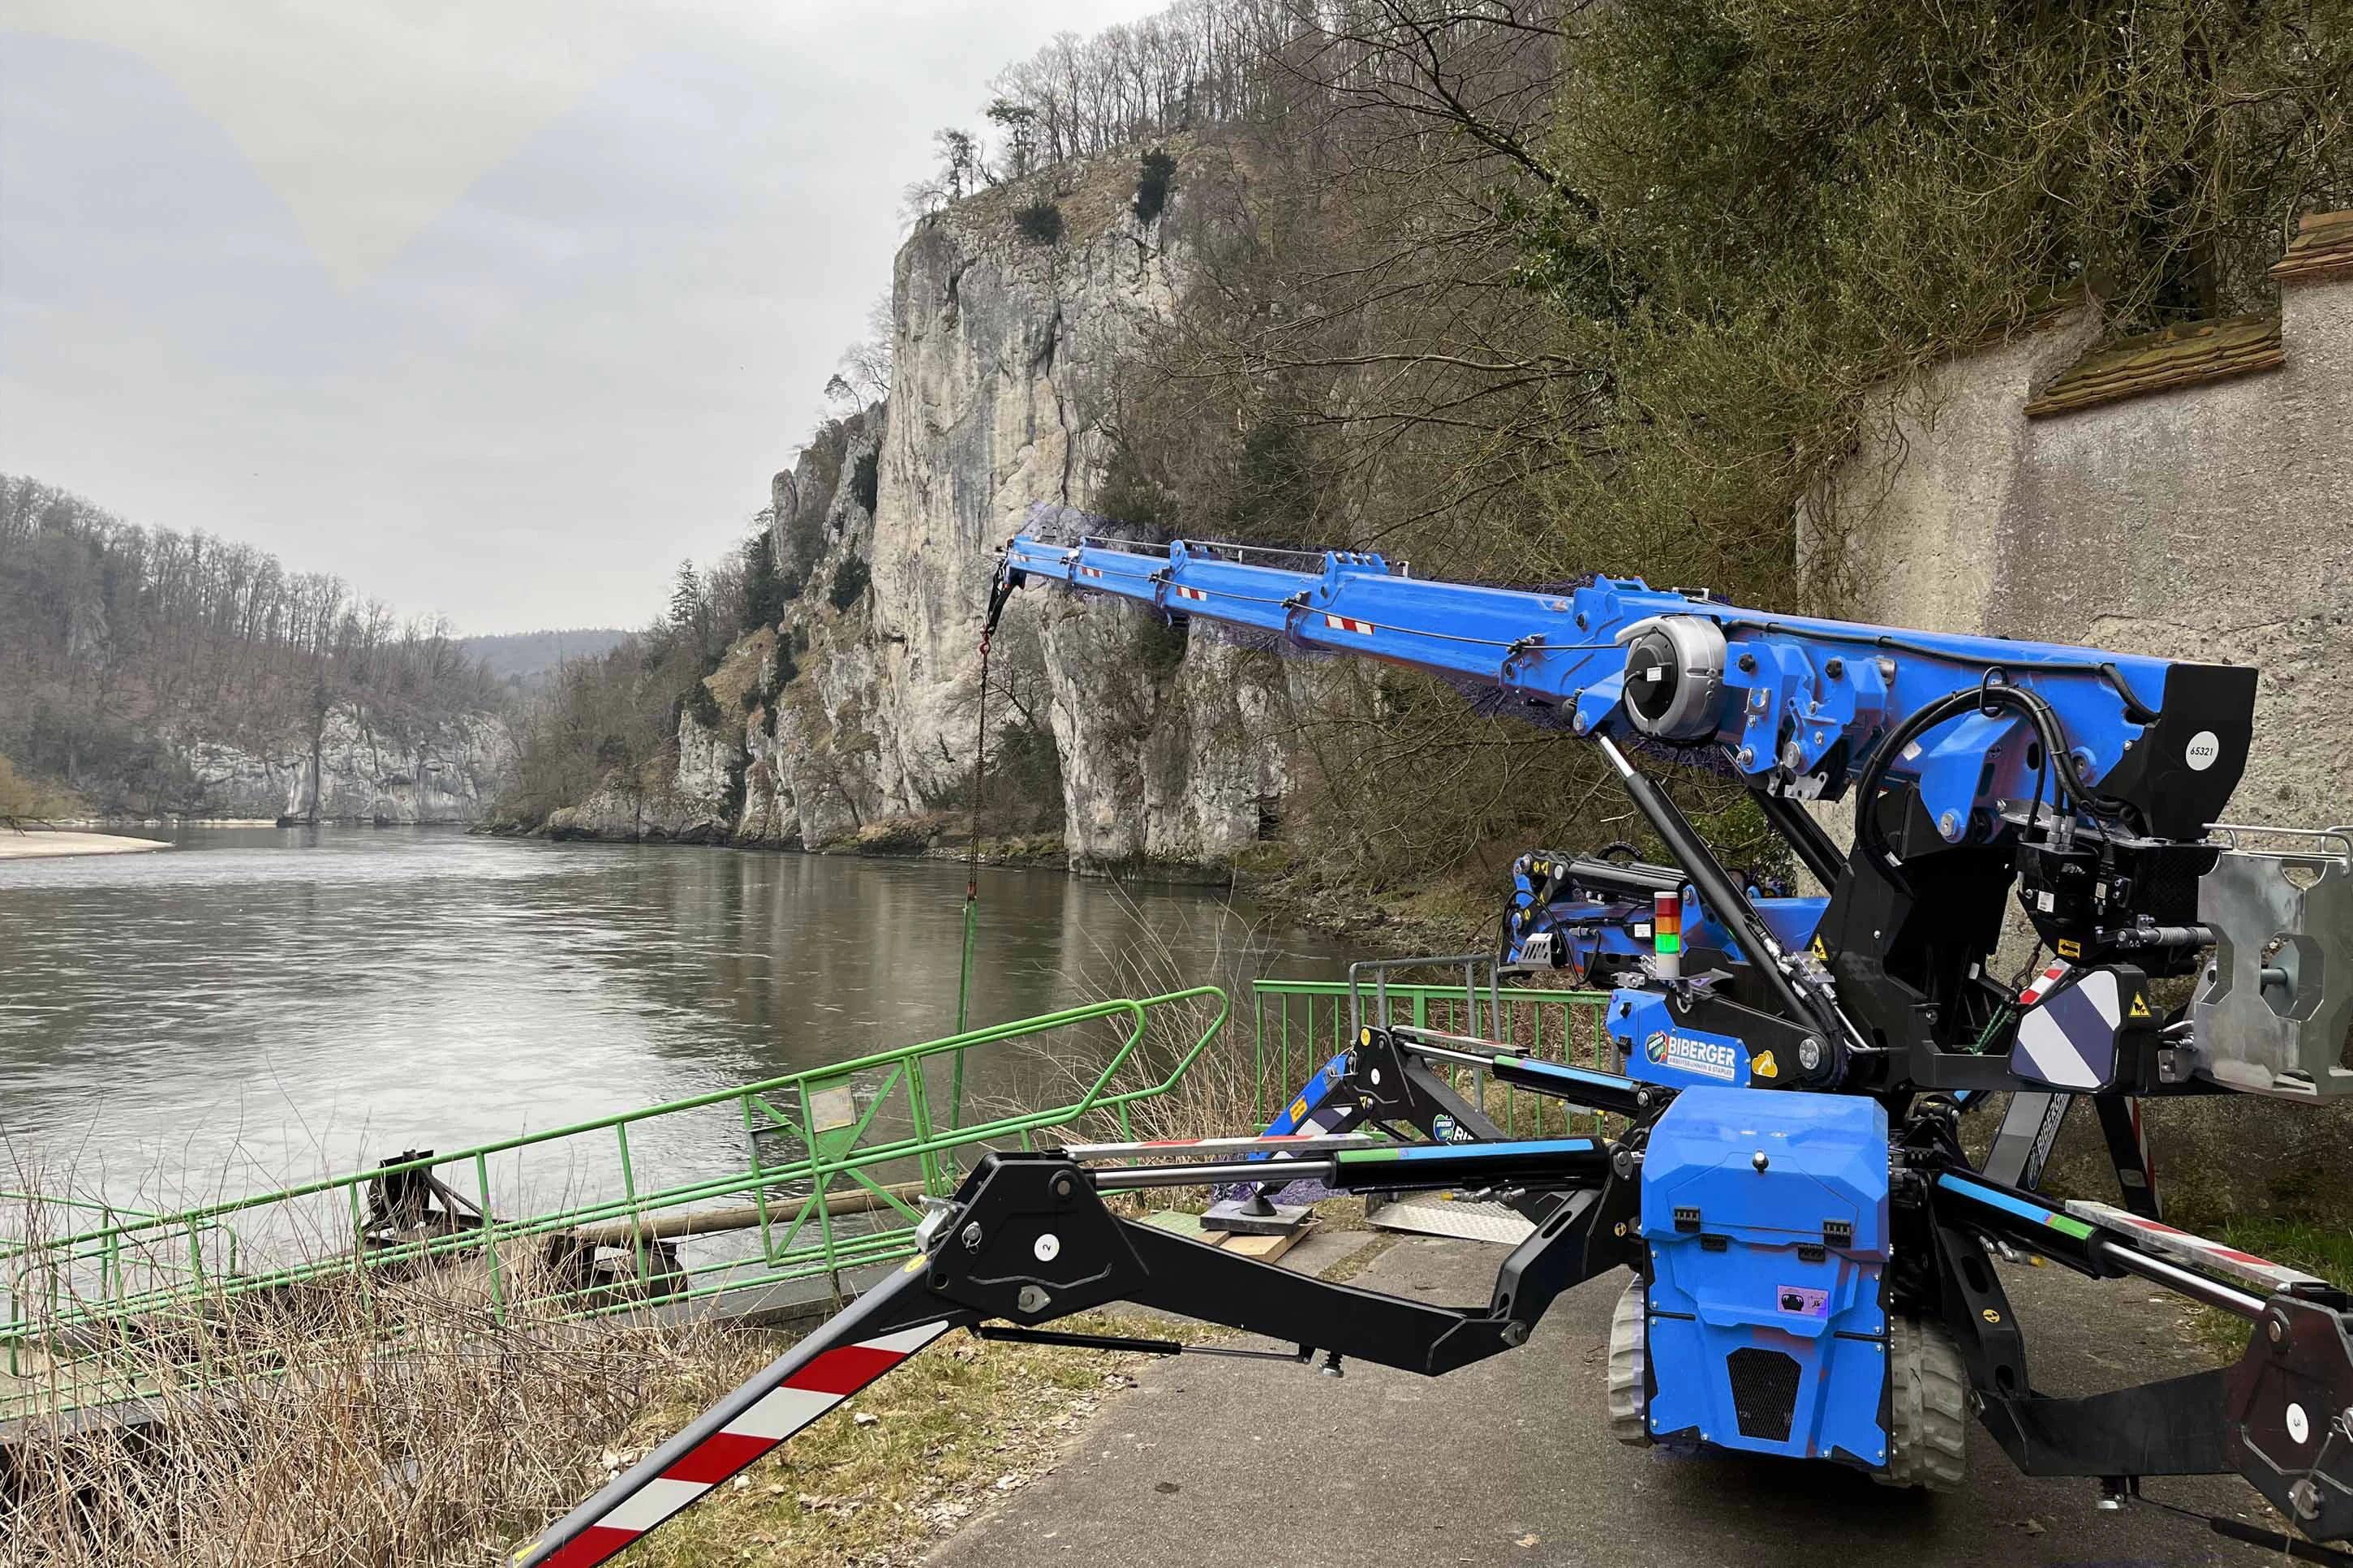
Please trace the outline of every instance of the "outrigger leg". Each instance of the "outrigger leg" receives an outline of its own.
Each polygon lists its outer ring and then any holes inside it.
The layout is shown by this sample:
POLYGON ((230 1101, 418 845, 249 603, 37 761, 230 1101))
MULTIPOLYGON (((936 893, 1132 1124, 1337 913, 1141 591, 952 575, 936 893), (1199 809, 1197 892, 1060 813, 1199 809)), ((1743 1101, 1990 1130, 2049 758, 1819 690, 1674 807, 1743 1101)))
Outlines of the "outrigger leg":
POLYGON ((988 1155, 925 1226, 916 1258, 514 1555, 515 1568, 586 1568, 607 1561, 950 1330, 1000 1319, 1017 1327, 997 1337, 1028 1337, 1037 1324, 1124 1301, 1277 1338, 1336 1369, 1345 1356, 1434 1376, 1517 1345, 1560 1291, 1630 1260, 1624 1235, 1637 1195, 1613 1145, 1593 1137, 1405 1148, 1351 1136, 1215 1141, 1215 1161, 1090 1168, 1085 1149, 988 1155), (1246 1157, 1281 1151, 1294 1177, 1314 1177, 1340 1191, 1506 1183, 1573 1194, 1503 1265, 1490 1302, 1480 1308, 1444 1308, 1304 1276, 1113 1215, 1101 1194, 1153 1185, 1205 1185, 1262 1179, 1268 1167, 1246 1157))

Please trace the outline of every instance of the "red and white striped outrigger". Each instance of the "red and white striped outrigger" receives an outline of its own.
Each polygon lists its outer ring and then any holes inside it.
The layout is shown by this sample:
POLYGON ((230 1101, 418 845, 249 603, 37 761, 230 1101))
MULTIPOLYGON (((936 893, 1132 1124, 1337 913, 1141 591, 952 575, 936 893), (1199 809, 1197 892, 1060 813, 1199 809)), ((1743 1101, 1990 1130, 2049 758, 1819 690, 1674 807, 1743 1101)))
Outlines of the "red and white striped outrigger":
MULTIPOLYGON (((1426 1150, 1445 1165, 1423 1174, 1398 1163, 1398 1148, 1361 1134, 1308 1134, 1102 1145, 986 1158, 949 1205, 926 1219, 917 1257, 511 1557, 512 1568, 591 1568, 613 1558, 955 1327, 974 1328, 985 1337, 1174 1353, 1175 1342, 1048 1332, 1035 1325, 1113 1302, 1130 1301, 1288 1341, 1297 1352, 1208 1347, 1208 1352, 1304 1362, 1319 1345, 1335 1371, 1343 1353, 1433 1375, 1520 1342, 1491 1311, 1440 1308, 1297 1274, 1111 1215, 1098 1194, 1131 1187, 1250 1182, 1273 1173, 1345 1187, 1419 1187, 1568 1166, 1589 1173, 1607 1164, 1607 1155, 1591 1138, 1498 1146, 1438 1145, 1426 1150), (1082 1161, 1124 1157, 1142 1163, 1093 1168, 1082 1161)), ((1529 1289, 1519 1298, 1540 1311, 1551 1294, 1529 1289)))
POLYGON ((906 1324, 911 1306, 919 1317, 937 1304, 898 1285, 925 1265, 920 1255, 902 1272, 757 1374, 512 1557, 515 1568, 590 1568, 611 1560, 650 1531, 895 1368, 957 1324, 950 1316, 906 1324))

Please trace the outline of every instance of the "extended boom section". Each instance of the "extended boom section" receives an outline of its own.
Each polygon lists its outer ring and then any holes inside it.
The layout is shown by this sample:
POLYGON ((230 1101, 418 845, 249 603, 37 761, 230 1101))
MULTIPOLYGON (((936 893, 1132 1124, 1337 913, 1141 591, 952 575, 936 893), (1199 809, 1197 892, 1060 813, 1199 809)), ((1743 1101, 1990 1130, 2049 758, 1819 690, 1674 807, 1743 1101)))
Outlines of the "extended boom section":
POLYGON ((1320 651, 1357 654, 1424 669, 1596 742, 1672 859, 1664 865, 1538 854, 1522 864, 1501 956, 1510 963, 1602 975, 1662 967, 1653 932, 1669 920, 1698 940, 1672 1008, 1639 1001, 1641 1044, 1657 1037, 1702 1079, 1777 1087, 2155 1094, 2228 1089, 2311 1100, 2353 1091, 2353 837, 2337 829, 2276 841, 2258 830, 2211 835, 2243 771, 2253 731, 2253 668, 1776 614, 1607 575, 1547 593, 1427 580, 1367 552, 1300 552, 1195 541, 1145 545, 1084 532, 1082 515, 1042 506, 1003 552, 993 616, 1019 584, 1043 581, 1320 651), (1752 886, 1725 868, 1638 763, 1645 757, 1697 763, 1741 780, 1822 895, 1752 886), (2062 970, 2031 999, 1993 982, 1988 967, 2011 899, 2062 970), (1801 806, 1855 798, 1855 843, 1841 851, 1801 806), (2158 1018, 2149 983, 2194 975, 2196 1003, 2179 1018, 2158 1018))

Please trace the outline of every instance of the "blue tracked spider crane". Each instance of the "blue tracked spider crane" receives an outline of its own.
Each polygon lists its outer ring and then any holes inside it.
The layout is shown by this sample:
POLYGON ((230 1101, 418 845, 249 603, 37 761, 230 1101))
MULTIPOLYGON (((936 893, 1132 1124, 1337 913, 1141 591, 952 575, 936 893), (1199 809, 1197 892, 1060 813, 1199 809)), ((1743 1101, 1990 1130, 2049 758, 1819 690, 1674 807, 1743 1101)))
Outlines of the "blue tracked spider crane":
POLYGON ((2321 1543, 2353 1538, 2353 1300, 2322 1280, 2163 1224, 2138 1113, 2147 1098, 2231 1093, 2316 1103, 2353 1092, 2353 829, 2262 830, 2223 823, 2253 739, 2253 669, 1773 614, 1623 578, 1536 593, 1420 579, 1373 554, 1102 538, 1084 515, 1042 506, 1002 553, 987 623, 1022 584, 1045 583, 1302 649, 1375 658, 1435 674, 1599 748, 1668 858, 1530 853, 1515 865, 1498 957, 1504 968, 1605 987, 1617 1072, 1533 1060, 1501 1040, 1367 1025, 1263 1134, 1185 1145, 1103 1145, 988 1155, 926 1223, 917 1258, 519 1553, 520 1564, 600 1563, 953 1327, 999 1339, 1166 1351, 1176 1344, 1054 1331, 1050 1321, 1125 1300, 1267 1336, 1335 1372, 1345 1356, 1436 1375, 1519 1345, 1562 1290, 1623 1269, 1609 1367, 1611 1427, 1627 1443, 1709 1446, 1845 1465, 1897 1486, 1961 1487, 1966 1423, 1973 1416, 2026 1474, 2090 1478, 2116 1504, 2149 1477, 2237 1473, 2299 1528, 2300 1540, 2217 1518, 2214 1530, 2320 1561, 2353 1563, 2321 1543), (1313 1180, 1335 1192, 1500 1189, 1534 1222, 1482 1305, 1452 1310, 1302 1276, 1114 1215, 1101 1194, 1154 1185, 1271 1187, 1313 1180), (2246 1320, 2248 1347, 2234 1365, 2082 1397, 2039 1392, 1993 1259, 2026 1253, 2098 1279, 2134 1279, 2246 1320), (1823 893, 1808 897, 1726 868, 1642 764, 1701 766, 1738 781, 1823 893), (2120 1203, 2046 1198, 2035 1190, 2058 1117, 2078 1099, 2094 1106, 2118 1173, 2120 1203), (1609 1136, 1511 1139, 1443 1076, 1459 1067, 1609 1118, 1609 1136), (1988 971, 2013 902, 2052 958, 2017 991, 1988 971), (1982 1167, 1964 1151, 1959 1126, 1972 1101, 2010 1096, 1982 1167), (1853 842, 1839 846, 1805 806, 1851 801, 1853 842))

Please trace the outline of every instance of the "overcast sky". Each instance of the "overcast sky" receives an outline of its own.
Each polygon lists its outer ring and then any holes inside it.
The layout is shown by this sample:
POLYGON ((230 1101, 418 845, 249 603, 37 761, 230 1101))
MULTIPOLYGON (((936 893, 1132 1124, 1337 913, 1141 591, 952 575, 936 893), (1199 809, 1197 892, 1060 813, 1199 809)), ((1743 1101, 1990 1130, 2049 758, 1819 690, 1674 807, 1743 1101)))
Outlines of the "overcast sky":
POLYGON ((934 128, 978 121, 987 78, 1063 27, 1086 30, 1158 9, 1157 0, 0 0, 0 468, 69 488, 134 521, 252 541, 299 569, 332 571, 406 613, 442 611, 466 633, 644 622, 662 605, 676 562, 727 549, 822 411, 821 387, 890 276, 902 187, 927 169, 934 128))

